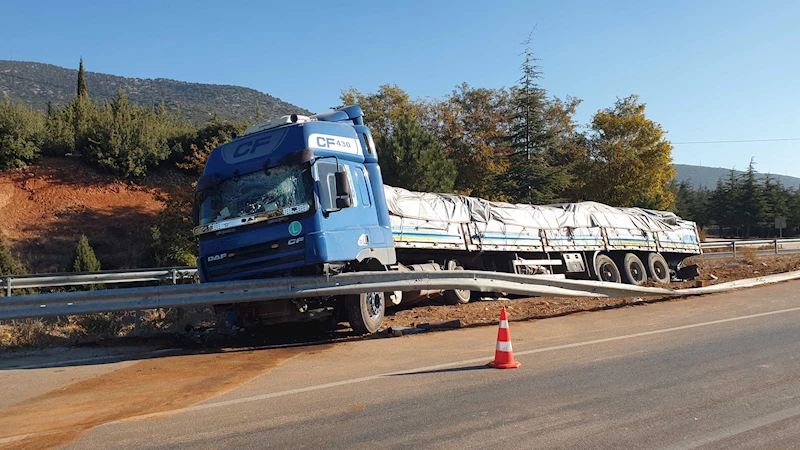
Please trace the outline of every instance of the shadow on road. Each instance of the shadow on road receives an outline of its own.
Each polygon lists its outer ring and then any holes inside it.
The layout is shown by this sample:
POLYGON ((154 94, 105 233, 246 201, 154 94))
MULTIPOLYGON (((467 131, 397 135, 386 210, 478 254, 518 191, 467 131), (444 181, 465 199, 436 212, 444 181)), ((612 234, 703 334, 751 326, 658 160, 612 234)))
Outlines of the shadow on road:
POLYGON ((472 366, 430 370, 410 372, 406 373, 394 374, 389 376, 405 376, 414 375, 431 374, 442 373, 461 372, 491 369, 490 367, 485 364, 480 365, 476 365, 472 366))

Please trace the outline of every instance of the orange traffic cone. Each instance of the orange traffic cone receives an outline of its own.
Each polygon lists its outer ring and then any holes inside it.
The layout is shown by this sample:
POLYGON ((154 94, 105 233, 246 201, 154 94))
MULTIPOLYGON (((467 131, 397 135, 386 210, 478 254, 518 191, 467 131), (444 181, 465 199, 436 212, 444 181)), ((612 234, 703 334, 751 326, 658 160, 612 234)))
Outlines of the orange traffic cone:
POLYGON ((495 358, 492 362, 488 363, 488 366, 499 369, 519 368, 522 365, 514 359, 506 311, 505 306, 501 310, 495 358))

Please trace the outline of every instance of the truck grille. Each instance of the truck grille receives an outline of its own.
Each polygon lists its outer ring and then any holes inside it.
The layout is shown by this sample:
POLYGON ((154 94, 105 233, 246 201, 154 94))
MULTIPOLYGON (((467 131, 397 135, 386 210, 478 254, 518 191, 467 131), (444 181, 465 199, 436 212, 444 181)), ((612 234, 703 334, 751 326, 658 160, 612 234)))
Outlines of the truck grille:
MULTIPOLYGON (((207 271, 209 280, 216 280, 220 278, 236 279, 230 275, 259 270, 267 271, 273 267, 291 263, 305 261, 305 242, 303 241, 289 245, 290 239, 282 239, 281 240, 242 247, 229 251, 225 257, 221 259, 207 262, 207 271)), ((248 278, 254 274, 247 274, 248 278)))

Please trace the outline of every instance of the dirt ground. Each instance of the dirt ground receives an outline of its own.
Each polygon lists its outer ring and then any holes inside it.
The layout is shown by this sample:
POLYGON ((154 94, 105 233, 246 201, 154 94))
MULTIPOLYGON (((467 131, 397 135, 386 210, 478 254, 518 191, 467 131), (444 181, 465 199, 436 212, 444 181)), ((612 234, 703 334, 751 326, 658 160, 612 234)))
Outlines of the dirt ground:
POLYGON ((187 177, 177 172, 156 172, 134 182, 123 182, 98 172, 84 164, 76 157, 43 157, 34 165, 21 169, 0 173, 0 211, 3 219, 0 225, 0 234, 10 241, 15 253, 32 273, 60 272, 70 267, 74 248, 80 235, 86 234, 104 268, 131 268, 140 265, 147 251, 141 244, 148 236, 148 230, 154 215, 164 208, 158 197, 169 192, 171 186, 191 183, 187 177))

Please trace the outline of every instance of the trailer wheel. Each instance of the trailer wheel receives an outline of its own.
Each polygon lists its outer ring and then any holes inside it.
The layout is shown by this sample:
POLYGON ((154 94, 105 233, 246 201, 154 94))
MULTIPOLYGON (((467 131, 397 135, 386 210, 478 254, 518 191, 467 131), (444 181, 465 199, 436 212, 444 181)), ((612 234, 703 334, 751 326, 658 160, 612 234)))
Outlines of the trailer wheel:
POLYGON ((638 286, 643 284, 647 279, 647 273, 644 264, 638 256, 632 253, 628 253, 624 255, 622 263, 622 273, 624 282, 630 284, 638 286))
POLYGON ((665 260, 663 256, 657 253, 649 253, 647 259, 647 264, 648 272, 653 281, 660 284, 666 284, 670 282, 670 270, 666 260, 665 260))
MULTIPOLYGON (((471 298, 471 292, 468 290, 462 290, 448 290, 443 293, 443 297, 446 303, 454 305, 461 304, 468 304, 471 298)), ((447 270, 459 270, 463 271, 465 269, 463 267, 458 265, 455 261, 450 261, 447 266, 447 270)))
POLYGON ((345 296, 345 308, 349 324, 355 333, 360 334, 372 334, 379 330, 383 322, 385 305, 383 292, 371 292, 354 295, 345 296))
POLYGON ((617 283, 621 282, 621 278, 619 270, 613 260, 613 259, 606 255, 598 254, 595 259, 595 272, 596 276, 599 281, 613 282, 617 283))

